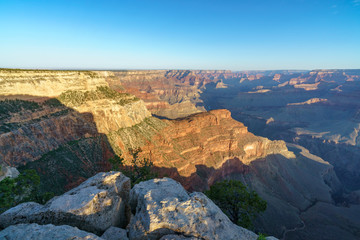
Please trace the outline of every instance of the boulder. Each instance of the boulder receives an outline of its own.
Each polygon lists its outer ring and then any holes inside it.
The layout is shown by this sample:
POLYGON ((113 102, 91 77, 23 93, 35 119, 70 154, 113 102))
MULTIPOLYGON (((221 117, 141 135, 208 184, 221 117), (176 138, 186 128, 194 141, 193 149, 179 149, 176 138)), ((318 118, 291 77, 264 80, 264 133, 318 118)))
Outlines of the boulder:
POLYGON ((10 226, 0 232, 0 239, 13 240, 34 240, 32 239, 41 240, 55 239, 58 240, 66 240, 70 239, 75 240, 101 240, 103 239, 91 233, 86 232, 79 229, 75 227, 65 225, 57 226, 51 224, 45 225, 39 225, 34 223, 32 224, 19 224, 10 226))
POLYGON ((128 226, 129 232, 129 238, 133 240, 158 239, 167 235, 174 234, 203 239, 208 240, 225 239, 229 240, 233 239, 256 240, 257 236, 255 233, 233 224, 225 214, 208 198, 204 194, 197 192, 189 194, 184 189, 177 181, 167 178, 155 179, 137 184, 130 192, 130 201, 131 209, 134 215, 131 220, 128 226))
POLYGON ((0 227, 4 228, 8 226, 20 223, 27 223, 50 224, 61 225, 65 224, 77 227, 80 229, 98 234, 102 233, 111 226, 116 226, 125 227, 128 221, 128 208, 127 206, 130 188, 130 179, 120 172, 108 172, 106 173, 100 173, 90 178, 77 187, 60 196, 55 197, 44 205, 37 204, 32 202, 24 203, 12 208, 0 215, 0 227))
POLYGON ((116 227, 109 227, 111 228, 107 229, 101 237, 106 240, 129 240, 127 236, 127 231, 124 229, 116 227))
POLYGON ((0 181, 1 181, 6 178, 8 177, 11 178, 15 178, 20 174, 18 170, 14 167, 7 166, 2 164, 0 164, 0 181))

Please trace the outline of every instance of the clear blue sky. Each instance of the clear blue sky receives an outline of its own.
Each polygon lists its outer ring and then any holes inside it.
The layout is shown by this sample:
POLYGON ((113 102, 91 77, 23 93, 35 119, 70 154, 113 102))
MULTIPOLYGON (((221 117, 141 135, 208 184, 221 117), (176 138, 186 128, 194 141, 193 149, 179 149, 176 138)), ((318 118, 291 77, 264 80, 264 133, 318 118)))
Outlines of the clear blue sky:
POLYGON ((306 69, 329 68, 360 68, 360 0, 217 0, 171 0, 77 1, 65 1, 0 0, 0 67, 19 68, 52 68, 61 69, 65 68, 98 69, 226 69, 235 70, 268 69, 306 69))

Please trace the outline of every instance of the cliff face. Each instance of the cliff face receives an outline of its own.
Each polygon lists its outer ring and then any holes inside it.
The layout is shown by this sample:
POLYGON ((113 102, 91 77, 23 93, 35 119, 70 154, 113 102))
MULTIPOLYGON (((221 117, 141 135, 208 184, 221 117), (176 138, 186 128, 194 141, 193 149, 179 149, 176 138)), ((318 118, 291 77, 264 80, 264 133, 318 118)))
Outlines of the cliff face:
MULTIPOLYGON (((187 180, 181 182, 190 189, 197 189, 192 184, 193 177, 199 178, 197 166, 209 168, 220 169, 229 159, 237 159, 243 164, 248 165, 255 159, 265 157, 270 154, 281 154, 287 157, 295 156, 287 150, 284 142, 280 141, 271 141, 265 138, 258 137, 248 132, 246 127, 242 123, 238 122, 231 118, 231 113, 227 110, 215 110, 207 112, 195 114, 185 118, 171 121, 164 120, 167 126, 162 129, 158 134, 154 135, 147 145, 143 146, 143 155, 150 157, 157 167, 170 169, 175 168, 180 176, 187 180)), ((208 184, 201 185, 201 190, 207 188, 208 184)), ((210 182, 215 180, 215 176, 209 176, 210 182)))
POLYGON ((87 71, 63 71, 41 70, 0 70, 0 94, 2 98, 9 98, 9 95, 26 95, 39 96, 52 97, 60 95, 63 92, 69 90, 95 90, 97 86, 107 86, 107 84, 104 77, 95 72, 87 71))
POLYGON ((52 187, 55 192, 63 192, 99 171, 110 169, 107 159, 113 155, 114 150, 107 136, 112 132, 139 124, 152 115, 146 108, 143 101, 132 95, 119 93, 110 89, 104 79, 109 73, 66 71, 34 71, 0 70, 1 79, 0 99, 7 99, 0 102, 0 163, 9 166, 23 168, 26 163, 30 167, 34 166, 49 186, 50 191, 52 187))
POLYGON ((0 93, 4 98, 11 94, 20 99, 24 95, 26 100, 40 96, 48 98, 55 95, 59 98, 44 101, 32 102, 17 100, 9 100, 1 102, 2 113, 0 121, 2 127, 0 131, 0 152, 1 160, 11 166, 18 166, 38 159, 47 152, 54 150, 68 142, 97 136, 126 127, 130 127, 139 123, 151 115, 141 100, 127 94, 120 94, 108 88, 104 77, 94 72, 52 71, 22 71, 2 70, 0 72, 2 79, 0 83, 3 88, 0 93), (33 95, 25 95, 30 93, 33 95))
POLYGON ((183 117, 193 113, 204 111, 204 110, 199 99, 200 89, 206 84, 214 80, 202 76, 209 73, 203 73, 199 75, 192 71, 123 71, 121 72, 114 72, 114 76, 108 77, 107 80, 112 87, 116 89, 118 87, 119 91, 124 91, 135 95, 144 100, 147 107, 153 114, 170 118, 183 117))

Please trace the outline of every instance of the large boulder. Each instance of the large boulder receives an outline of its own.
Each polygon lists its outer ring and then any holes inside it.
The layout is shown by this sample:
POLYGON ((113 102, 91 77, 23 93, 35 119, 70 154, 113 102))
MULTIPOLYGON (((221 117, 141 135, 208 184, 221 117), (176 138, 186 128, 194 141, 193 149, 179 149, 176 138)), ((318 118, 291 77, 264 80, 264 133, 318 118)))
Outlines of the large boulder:
POLYGON ((128 201, 129 193, 131 186, 129 178, 124 175, 120 172, 108 172, 106 173, 99 173, 86 181, 77 187, 60 196, 54 198, 44 205, 37 204, 32 202, 24 203, 12 208, 0 215, 0 227, 4 228, 8 226, 20 223, 35 223, 42 224, 69 225, 77 227, 83 230, 98 234, 102 233, 111 226, 116 226, 125 227, 128 221, 129 214, 127 205, 128 201))
POLYGON ((129 232, 129 238, 133 240, 158 239, 166 235, 175 234, 208 240, 225 239, 229 240, 234 239, 254 240, 258 238, 255 233, 233 224, 225 214, 208 198, 204 194, 196 192, 188 194, 178 182, 168 178, 155 179, 140 183, 134 186, 130 193, 130 203, 132 211, 134 215, 131 220, 128 226, 129 232))
POLYGON ((23 224, 13 225, 8 227, 0 232, 0 239, 13 240, 34 240, 32 239, 41 240, 47 240, 51 239, 62 240, 70 240, 68 239, 77 240, 101 240, 103 239, 91 233, 86 232, 78 229, 78 228, 65 225, 59 226, 55 226, 51 224, 45 225, 39 225, 34 223, 32 224, 23 224))

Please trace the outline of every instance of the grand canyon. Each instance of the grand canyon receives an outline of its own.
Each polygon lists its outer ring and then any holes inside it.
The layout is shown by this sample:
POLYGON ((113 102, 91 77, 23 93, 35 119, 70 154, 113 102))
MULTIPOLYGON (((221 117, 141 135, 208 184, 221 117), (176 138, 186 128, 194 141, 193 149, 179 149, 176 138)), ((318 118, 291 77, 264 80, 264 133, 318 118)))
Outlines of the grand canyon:
MULTIPOLYGON (((116 71, 34 70, 0 69, 0 179, 14 176, 27 169, 34 169, 40 177, 41 191, 51 191, 58 195, 74 193, 97 173, 110 171, 111 165, 108 160, 116 154, 124 157, 126 164, 130 164, 131 156, 129 149, 141 148, 140 157, 151 160, 155 171, 162 177, 172 178, 160 184, 173 184, 171 179, 178 181, 185 188, 183 196, 192 198, 198 192, 206 190, 215 182, 225 179, 239 180, 258 193, 267 203, 267 210, 256 219, 255 230, 282 239, 360 239, 360 109, 360 70, 331 69, 327 70, 242 71, 170 70, 128 70, 116 71)), ((134 218, 122 220, 122 228, 137 217, 137 212, 134 218)), ((203 236, 187 233, 197 239, 211 239, 203 236)), ((130 238, 137 239, 130 226, 130 238)), ((0 223, 9 220, 6 216, 0 217, 0 223)), ((160 235, 150 235, 155 239, 160 239, 160 235)), ((97 234, 106 228, 92 231, 97 234)), ((89 231, 88 226, 81 230, 89 231)), ((56 204, 56 198, 50 202, 56 204)))

